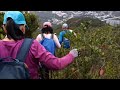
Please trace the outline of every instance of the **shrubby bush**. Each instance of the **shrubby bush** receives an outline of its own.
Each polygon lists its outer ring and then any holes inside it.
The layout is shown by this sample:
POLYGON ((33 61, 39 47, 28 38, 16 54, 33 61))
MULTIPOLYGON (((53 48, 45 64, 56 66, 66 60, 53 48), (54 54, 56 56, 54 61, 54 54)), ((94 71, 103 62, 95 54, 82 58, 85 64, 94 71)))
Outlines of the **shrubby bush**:
POLYGON ((77 32, 77 37, 76 37, 73 35, 68 35, 67 38, 69 38, 71 42, 71 48, 69 49, 65 49, 62 47, 61 49, 57 49, 56 54, 59 57, 61 57, 67 54, 72 48, 76 48, 79 50, 80 54, 80 56, 75 59, 73 63, 63 70, 61 70, 57 72, 56 71, 52 73, 52 78, 61 79, 116 79, 120 78, 120 30, 112 26, 105 24, 103 26, 99 26, 99 24, 97 27, 91 26, 87 28, 85 24, 87 23, 83 23, 83 26, 74 27, 74 31, 77 32))

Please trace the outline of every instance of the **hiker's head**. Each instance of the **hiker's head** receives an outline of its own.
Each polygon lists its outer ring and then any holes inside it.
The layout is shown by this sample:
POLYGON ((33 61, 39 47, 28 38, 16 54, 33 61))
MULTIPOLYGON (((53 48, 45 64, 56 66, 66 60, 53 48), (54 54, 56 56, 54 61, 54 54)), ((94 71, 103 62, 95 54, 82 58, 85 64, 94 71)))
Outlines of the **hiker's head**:
POLYGON ((45 25, 41 30, 42 33, 46 33, 46 34, 50 33, 53 34, 53 28, 47 25, 45 25))
POLYGON ((44 22, 43 25, 43 27, 50 26, 48 27, 52 27, 52 24, 49 22, 44 22))
POLYGON ((8 38, 11 39, 18 40, 23 38, 25 33, 26 25, 25 17, 24 16, 21 12, 17 11, 7 11, 6 13, 5 11, 3 23, 3 28, 6 33, 8 38))
POLYGON ((44 22, 43 25, 43 27, 41 31, 43 33, 49 33, 53 34, 53 30, 52 25, 50 22, 44 22))
POLYGON ((67 30, 68 28, 68 24, 64 23, 62 26, 63 31, 64 30, 67 30))

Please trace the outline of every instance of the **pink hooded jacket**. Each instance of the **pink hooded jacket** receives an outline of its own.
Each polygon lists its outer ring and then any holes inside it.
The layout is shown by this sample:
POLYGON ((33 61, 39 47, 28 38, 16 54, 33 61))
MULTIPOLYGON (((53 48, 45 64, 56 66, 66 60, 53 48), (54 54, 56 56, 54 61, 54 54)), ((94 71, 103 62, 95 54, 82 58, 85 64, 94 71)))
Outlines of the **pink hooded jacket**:
MULTIPOLYGON (((59 70, 64 68, 70 64, 74 59, 74 57, 70 53, 65 56, 61 58, 56 57, 49 52, 47 51, 46 50, 42 45, 35 40, 33 42, 33 44, 32 44, 27 57, 25 61, 26 65, 27 64, 31 78, 33 79, 37 79, 39 78, 38 71, 39 66, 38 62, 40 62, 45 65, 45 66, 51 70, 59 70)), ((14 57, 12 58, 16 58, 17 53, 21 45, 22 45, 23 39, 22 40, 14 41, 4 41, 0 40, 0 52, 1 50, 0 57, 3 58, 9 56, 14 57)))

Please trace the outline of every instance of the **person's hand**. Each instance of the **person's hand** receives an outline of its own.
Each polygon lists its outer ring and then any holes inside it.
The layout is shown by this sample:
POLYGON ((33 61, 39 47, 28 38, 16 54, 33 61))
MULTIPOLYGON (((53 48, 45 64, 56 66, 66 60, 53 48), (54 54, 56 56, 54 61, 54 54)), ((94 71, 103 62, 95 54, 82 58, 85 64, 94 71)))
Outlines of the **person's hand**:
POLYGON ((73 49, 70 51, 70 55, 71 54, 75 57, 79 56, 78 55, 78 50, 77 49, 73 49))

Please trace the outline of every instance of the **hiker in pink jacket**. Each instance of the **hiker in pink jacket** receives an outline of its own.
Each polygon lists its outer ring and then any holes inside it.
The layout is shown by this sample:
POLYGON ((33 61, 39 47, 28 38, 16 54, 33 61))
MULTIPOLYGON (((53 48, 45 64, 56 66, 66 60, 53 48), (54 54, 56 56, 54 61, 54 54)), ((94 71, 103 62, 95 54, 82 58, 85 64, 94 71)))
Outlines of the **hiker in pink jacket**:
MULTIPOLYGON (((26 28, 26 22, 24 16, 21 12, 17 11, 9 11, 5 13, 4 18, 3 24, 3 28, 6 33, 6 37, 2 40, 0 40, 0 49, 1 53, 0 54, 0 58, 5 58, 3 57, 12 56, 10 57, 16 58, 17 53, 20 47, 21 46, 24 39, 24 36, 26 28)), ((68 54, 60 58, 56 57, 47 51, 46 50, 38 41, 34 40, 32 44, 27 57, 25 61, 25 62, 28 67, 31 79, 39 79, 39 71, 38 73, 39 67, 39 62, 45 65, 48 69, 53 70, 58 70, 63 69, 68 66, 68 65, 74 61, 75 57, 79 56, 78 55, 78 51, 75 49, 71 50, 68 54)))

